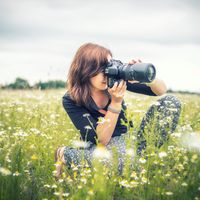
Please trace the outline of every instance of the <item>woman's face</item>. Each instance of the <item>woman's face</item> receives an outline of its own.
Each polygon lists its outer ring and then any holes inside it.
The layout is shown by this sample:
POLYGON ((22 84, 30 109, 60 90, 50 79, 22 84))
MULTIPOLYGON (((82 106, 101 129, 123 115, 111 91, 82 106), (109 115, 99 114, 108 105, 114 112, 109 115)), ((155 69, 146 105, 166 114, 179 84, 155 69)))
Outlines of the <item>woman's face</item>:
MULTIPOLYGON (((90 84, 91 82, 92 89, 97 91, 98 90, 106 90, 108 86, 107 85, 107 78, 103 72, 100 73, 90 79, 90 84)), ((109 54, 108 56, 108 61, 112 58, 109 54)))

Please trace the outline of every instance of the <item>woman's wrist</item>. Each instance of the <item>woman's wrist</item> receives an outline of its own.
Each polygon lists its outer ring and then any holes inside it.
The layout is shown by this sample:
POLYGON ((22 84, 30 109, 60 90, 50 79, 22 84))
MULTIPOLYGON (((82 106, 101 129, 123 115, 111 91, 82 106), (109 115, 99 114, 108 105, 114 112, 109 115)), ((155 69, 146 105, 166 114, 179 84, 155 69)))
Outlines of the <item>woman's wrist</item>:
POLYGON ((113 113, 120 114, 121 110, 121 108, 116 108, 109 105, 107 110, 113 113))
POLYGON ((122 102, 116 102, 112 100, 110 104, 109 105, 109 106, 119 109, 117 108, 121 109, 122 102))
POLYGON ((109 106, 108 105, 108 110, 114 113, 115 113, 119 114, 121 111, 121 107, 122 109, 121 103, 115 102, 111 102, 109 106))
POLYGON ((146 83, 144 84, 150 87, 155 83, 155 78, 153 81, 149 83, 146 83))

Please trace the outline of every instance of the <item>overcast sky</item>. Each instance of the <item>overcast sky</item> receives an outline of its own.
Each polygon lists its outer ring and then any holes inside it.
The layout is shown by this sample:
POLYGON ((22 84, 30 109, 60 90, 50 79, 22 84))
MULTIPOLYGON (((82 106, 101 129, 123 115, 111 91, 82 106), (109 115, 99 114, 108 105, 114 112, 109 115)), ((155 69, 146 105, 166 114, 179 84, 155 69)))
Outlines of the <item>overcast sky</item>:
POLYGON ((114 58, 127 62, 132 58, 136 59, 140 58, 144 62, 150 62, 154 64, 157 70, 157 77, 163 79, 169 88, 181 90, 187 90, 200 92, 200 1, 196 0, 139 0, 83 0, 0 0, 0 83, 6 83, 13 82, 17 76, 27 79, 32 84, 39 80, 60 79, 65 80, 69 66, 78 47, 84 43, 89 42, 97 43, 108 48, 113 52, 114 58))

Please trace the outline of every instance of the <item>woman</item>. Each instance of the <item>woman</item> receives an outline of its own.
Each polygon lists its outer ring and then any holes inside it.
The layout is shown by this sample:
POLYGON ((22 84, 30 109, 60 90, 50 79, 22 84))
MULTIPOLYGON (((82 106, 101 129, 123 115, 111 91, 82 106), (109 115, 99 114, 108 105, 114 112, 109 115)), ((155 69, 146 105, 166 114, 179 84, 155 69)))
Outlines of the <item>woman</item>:
MULTIPOLYGON (((124 100, 123 100, 126 90, 142 94, 153 96, 158 96, 163 95, 166 91, 166 85, 162 80, 156 79, 150 84, 141 84, 136 81, 128 82, 123 80, 118 84, 116 82, 112 88, 108 88, 107 83, 107 79, 103 71, 106 64, 112 57, 111 51, 106 48, 96 44, 90 43, 86 43, 80 47, 76 53, 71 65, 68 76, 67 85, 68 90, 63 97, 63 106, 76 128, 80 131, 81 139, 87 142, 90 145, 84 149, 78 149, 67 147, 61 147, 57 149, 55 157, 56 161, 66 165, 70 167, 71 163, 79 164, 83 154, 85 159, 90 163, 97 143, 101 143, 110 151, 114 145, 116 147, 119 154, 119 170, 121 171, 123 167, 123 159, 126 152, 126 147, 125 138, 127 131, 127 126, 120 122, 124 121, 127 122, 126 115, 125 116, 126 106, 124 100)), ((153 117, 156 109, 158 113, 157 122, 157 129, 165 140, 166 139, 167 133, 175 130, 179 118, 181 105, 179 101, 173 96, 168 95, 158 100, 159 104, 151 106, 146 115, 142 121, 138 134, 138 147, 137 151, 139 155, 146 146, 146 141, 143 133, 153 117), (163 123, 161 124, 158 122, 168 116, 172 118, 172 123, 163 123)), ((59 177, 61 172, 61 165, 57 164, 57 172, 56 176, 59 177)), ((140 61, 133 60, 128 63, 133 64, 140 61)), ((157 143, 160 147, 163 142, 162 140, 157 143)))

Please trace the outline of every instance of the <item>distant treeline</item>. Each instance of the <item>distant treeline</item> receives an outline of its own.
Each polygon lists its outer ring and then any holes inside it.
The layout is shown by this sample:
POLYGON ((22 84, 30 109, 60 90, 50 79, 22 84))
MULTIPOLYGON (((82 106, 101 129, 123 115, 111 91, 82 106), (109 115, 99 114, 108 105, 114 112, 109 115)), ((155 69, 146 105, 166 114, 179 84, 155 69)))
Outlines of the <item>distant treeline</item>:
POLYGON ((167 93, 176 93, 185 94, 189 94, 200 95, 200 93, 196 92, 187 91, 175 90, 177 91, 170 89, 168 89, 167 93))
MULTIPOLYGON (((42 90, 49 89, 54 89, 65 88, 67 83, 61 80, 51 80, 44 82, 40 81, 36 83, 32 86, 30 86, 29 82, 25 79, 19 77, 17 78, 16 78, 14 82, 9 84, 1 85, 0 84, 0 89, 38 89, 42 90)), ((196 94, 200 95, 200 93, 198 93, 187 91, 181 91, 177 90, 175 91, 171 89, 170 89, 166 92, 170 93, 174 93, 191 94, 196 94)))
POLYGON ((61 80, 52 80, 46 81, 44 82, 40 81, 36 83, 32 86, 31 86, 27 80, 19 77, 17 78, 16 78, 14 82, 9 84, 1 85, 0 84, 0 88, 5 89, 39 89, 43 90, 48 89, 52 89, 65 88, 66 84, 67 83, 61 80))

